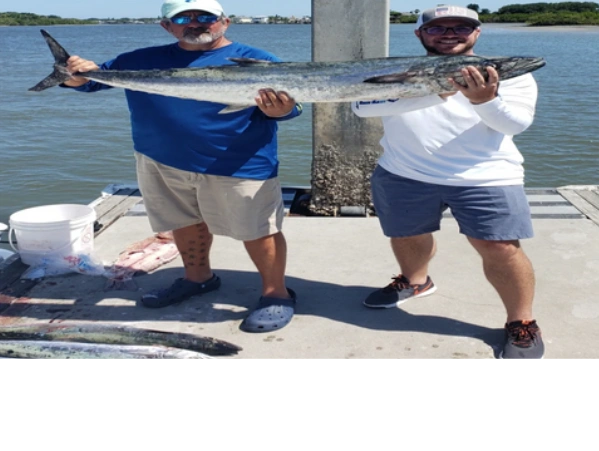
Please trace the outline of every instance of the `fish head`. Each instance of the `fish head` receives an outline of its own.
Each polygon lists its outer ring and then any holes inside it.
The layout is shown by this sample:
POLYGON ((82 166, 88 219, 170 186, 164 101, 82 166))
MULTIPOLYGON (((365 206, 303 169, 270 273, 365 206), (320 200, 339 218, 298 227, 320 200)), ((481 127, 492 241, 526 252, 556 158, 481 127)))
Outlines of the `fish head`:
POLYGON ((485 57, 481 63, 482 68, 489 67, 493 67, 498 73, 500 80, 513 78, 524 74, 532 72, 545 66, 546 62, 543 57, 485 57))

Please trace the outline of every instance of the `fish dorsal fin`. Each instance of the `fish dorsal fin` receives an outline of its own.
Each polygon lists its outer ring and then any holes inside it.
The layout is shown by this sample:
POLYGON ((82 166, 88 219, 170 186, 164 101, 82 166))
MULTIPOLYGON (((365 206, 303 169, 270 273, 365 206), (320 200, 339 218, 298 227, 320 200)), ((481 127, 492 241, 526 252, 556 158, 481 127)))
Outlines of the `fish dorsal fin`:
POLYGON ((417 75, 417 72, 400 72, 402 73, 384 75, 380 76, 371 77, 364 80, 365 83, 402 83, 407 81, 411 78, 417 75))
POLYGON ((272 61, 250 58, 239 58, 231 57, 226 59, 236 63, 241 66, 245 66, 266 65, 274 64, 276 63, 272 61))

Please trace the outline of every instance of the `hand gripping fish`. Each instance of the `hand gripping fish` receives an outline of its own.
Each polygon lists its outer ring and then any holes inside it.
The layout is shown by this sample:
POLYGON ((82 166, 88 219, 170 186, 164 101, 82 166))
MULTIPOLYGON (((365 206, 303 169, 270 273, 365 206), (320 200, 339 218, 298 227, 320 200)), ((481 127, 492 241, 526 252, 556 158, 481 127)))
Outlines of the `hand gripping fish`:
MULTIPOLYGON (((277 91, 285 91, 299 103, 345 102, 425 96, 456 91, 447 78, 452 78, 459 83, 466 85, 460 70, 467 66, 475 66, 486 76, 485 67, 492 66, 497 70, 500 81, 534 71, 545 65, 545 59, 538 57, 494 57, 457 55, 449 56, 393 57, 340 62, 274 62, 233 57, 229 65, 192 68, 179 68, 163 70, 101 70, 74 74, 114 87, 174 97, 219 103, 225 106, 219 113, 228 113, 256 106, 255 99, 260 89, 271 88, 277 91)), ((41 31, 55 59, 54 72, 29 90, 39 92, 64 82, 71 77, 65 66, 70 54, 45 31, 41 31)))

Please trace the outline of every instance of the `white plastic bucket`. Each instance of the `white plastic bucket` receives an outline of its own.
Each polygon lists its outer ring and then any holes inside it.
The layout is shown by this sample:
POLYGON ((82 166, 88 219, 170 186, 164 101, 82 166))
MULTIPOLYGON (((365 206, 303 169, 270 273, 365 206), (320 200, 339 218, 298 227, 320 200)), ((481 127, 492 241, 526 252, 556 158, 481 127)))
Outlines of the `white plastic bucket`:
POLYGON ((22 262, 31 266, 40 265, 49 260, 90 255, 93 250, 94 242, 94 234, 93 225, 97 215, 93 208, 85 205, 69 204, 57 204, 30 208, 16 212, 10 216, 9 221, 10 228, 8 241, 13 249, 20 254, 22 262), (13 233, 16 239, 17 248, 13 242, 13 233))

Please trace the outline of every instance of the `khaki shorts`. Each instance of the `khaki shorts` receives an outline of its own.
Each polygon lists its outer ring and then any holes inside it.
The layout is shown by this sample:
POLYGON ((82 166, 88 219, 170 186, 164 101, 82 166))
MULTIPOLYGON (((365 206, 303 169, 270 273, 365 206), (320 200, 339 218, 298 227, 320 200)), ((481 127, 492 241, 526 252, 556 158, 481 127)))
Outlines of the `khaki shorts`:
POLYGON ((174 230, 205 222, 212 234, 226 236, 243 241, 250 241, 281 232, 284 213, 284 206, 280 184, 277 177, 265 181, 203 174, 180 170, 159 163, 137 152, 136 153, 138 183, 153 232, 174 230))

